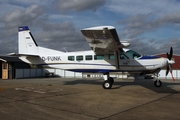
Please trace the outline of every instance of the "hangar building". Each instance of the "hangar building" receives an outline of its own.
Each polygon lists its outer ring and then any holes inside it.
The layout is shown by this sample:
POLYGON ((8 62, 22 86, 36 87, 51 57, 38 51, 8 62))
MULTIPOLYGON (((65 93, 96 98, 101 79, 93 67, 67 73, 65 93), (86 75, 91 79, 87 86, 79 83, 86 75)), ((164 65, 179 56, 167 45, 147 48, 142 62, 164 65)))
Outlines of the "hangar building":
POLYGON ((30 65, 26 63, 25 63, 17 57, 1 56, 0 57, 0 78, 5 79, 12 79, 16 78, 15 73, 16 69, 29 68, 30 68, 30 65))

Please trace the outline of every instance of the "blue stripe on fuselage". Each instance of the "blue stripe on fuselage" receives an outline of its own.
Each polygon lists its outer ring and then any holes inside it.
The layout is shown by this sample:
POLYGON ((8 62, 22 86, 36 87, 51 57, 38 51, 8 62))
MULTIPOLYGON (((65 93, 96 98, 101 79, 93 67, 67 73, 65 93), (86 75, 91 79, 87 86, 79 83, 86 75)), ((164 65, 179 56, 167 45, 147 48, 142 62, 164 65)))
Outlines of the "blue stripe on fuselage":
POLYGON ((142 59, 157 59, 162 57, 156 56, 141 56, 143 57, 139 58, 139 60, 142 59))

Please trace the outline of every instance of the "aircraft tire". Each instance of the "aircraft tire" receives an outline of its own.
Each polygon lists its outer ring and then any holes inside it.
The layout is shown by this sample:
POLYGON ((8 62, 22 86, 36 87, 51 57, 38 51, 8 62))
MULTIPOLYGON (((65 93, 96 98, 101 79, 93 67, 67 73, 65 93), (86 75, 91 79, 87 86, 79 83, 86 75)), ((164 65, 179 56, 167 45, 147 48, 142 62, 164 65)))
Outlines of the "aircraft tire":
POLYGON ((109 80, 107 80, 103 82, 102 87, 105 89, 111 89, 112 85, 112 82, 109 80))
POLYGON ((160 80, 155 80, 154 83, 155 87, 161 87, 162 83, 160 80))
POLYGON ((114 80, 111 76, 109 79, 112 84, 114 83, 114 80))

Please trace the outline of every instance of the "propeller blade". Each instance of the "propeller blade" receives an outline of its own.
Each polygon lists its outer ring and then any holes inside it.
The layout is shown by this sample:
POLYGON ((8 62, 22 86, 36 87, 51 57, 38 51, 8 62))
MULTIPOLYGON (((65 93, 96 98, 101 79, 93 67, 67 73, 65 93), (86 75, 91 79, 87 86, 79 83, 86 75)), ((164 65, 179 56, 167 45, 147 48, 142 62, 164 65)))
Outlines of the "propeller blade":
POLYGON ((170 64, 168 65, 169 67, 170 72, 172 72, 172 65, 170 64))
POLYGON ((170 71, 172 78, 173 81, 175 81, 175 80, 173 76, 172 71, 170 71))
POLYGON ((169 71, 169 66, 167 65, 166 73, 166 77, 168 75, 169 71))
POLYGON ((171 60, 173 53, 173 48, 171 46, 170 51, 169 60, 171 60))
POLYGON ((167 52, 166 54, 168 59, 170 58, 170 56, 167 52))
POLYGON ((172 73, 172 65, 173 63, 171 61, 173 54, 173 48, 171 46, 170 51, 170 53, 166 53, 168 60, 167 58, 167 63, 166 76, 168 75, 169 71, 170 71, 172 78, 173 81, 175 81, 175 80, 172 73))

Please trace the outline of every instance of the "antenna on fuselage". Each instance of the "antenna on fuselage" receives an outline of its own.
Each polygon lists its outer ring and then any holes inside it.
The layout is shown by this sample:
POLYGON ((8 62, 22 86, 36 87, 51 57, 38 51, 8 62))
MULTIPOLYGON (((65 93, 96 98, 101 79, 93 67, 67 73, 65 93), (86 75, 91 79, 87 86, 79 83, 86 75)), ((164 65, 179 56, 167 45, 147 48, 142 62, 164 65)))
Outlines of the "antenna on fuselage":
POLYGON ((69 52, 65 49, 67 48, 63 48, 63 50, 67 53, 69 52))

